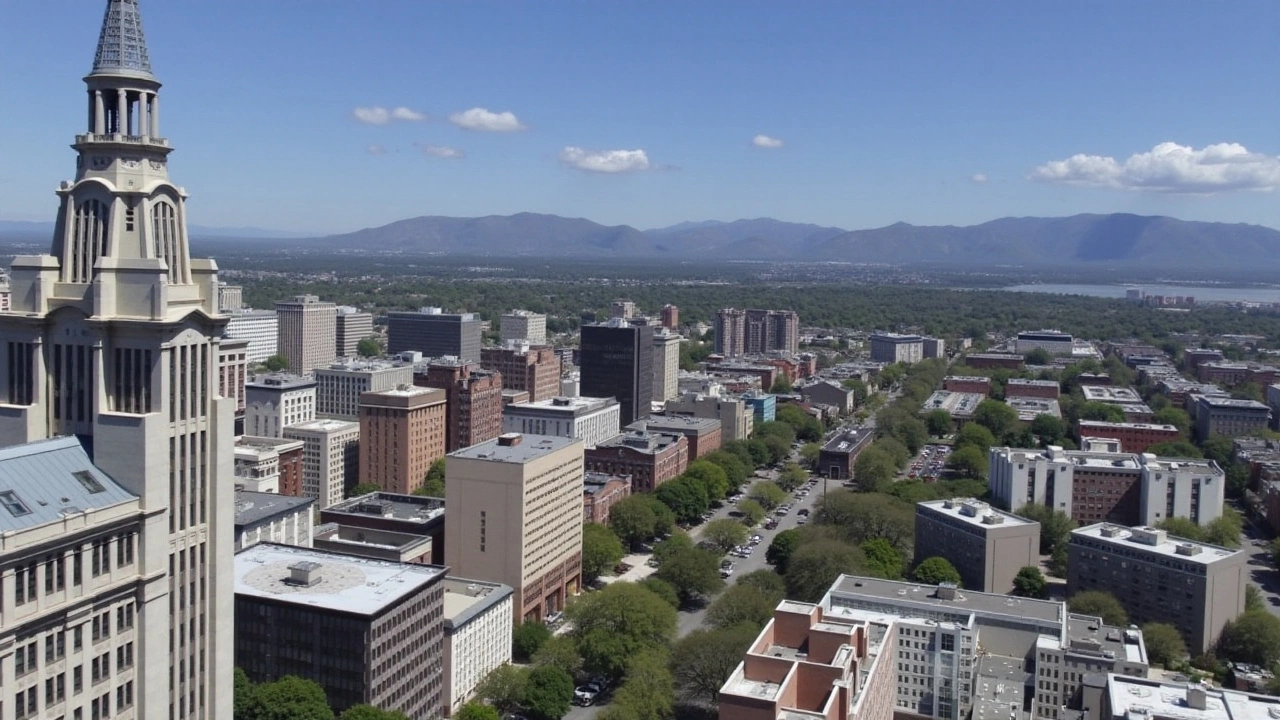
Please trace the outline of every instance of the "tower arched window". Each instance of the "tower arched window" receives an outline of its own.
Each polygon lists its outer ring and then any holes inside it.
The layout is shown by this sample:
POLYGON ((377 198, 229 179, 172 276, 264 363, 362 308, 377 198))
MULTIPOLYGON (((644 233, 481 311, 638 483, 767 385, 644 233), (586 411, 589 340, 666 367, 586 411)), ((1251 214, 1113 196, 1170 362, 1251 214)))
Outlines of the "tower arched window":
POLYGON ((151 215, 155 257, 164 260, 168 268, 168 277, 170 284, 184 283, 186 275, 186 263, 177 213, 174 205, 166 201, 159 201, 152 208, 151 215))
POLYGON ((108 205, 96 199, 89 199, 77 205, 72 217, 71 239, 64 262, 63 271, 64 281, 78 283, 89 283, 93 276, 93 268, 98 258, 107 254, 109 209, 108 205))

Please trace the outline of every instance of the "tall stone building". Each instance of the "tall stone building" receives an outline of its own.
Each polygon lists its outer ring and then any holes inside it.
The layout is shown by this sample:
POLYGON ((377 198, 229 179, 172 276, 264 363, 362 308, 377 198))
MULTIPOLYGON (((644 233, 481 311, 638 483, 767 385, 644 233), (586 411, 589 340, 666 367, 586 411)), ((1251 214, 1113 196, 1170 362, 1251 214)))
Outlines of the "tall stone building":
POLYGON ((329 366, 337 358, 336 339, 337 308, 333 303, 323 302, 315 295, 300 295, 288 301, 277 302, 276 307, 278 319, 278 353, 288 360, 290 372, 301 374, 309 373, 316 368, 329 366))
MULTIPOLYGON (((12 446, 59 436, 76 436, 92 457, 92 465, 135 496, 141 513, 138 540, 126 557, 144 585, 134 594, 136 631, 127 658, 134 668, 131 681, 109 673, 80 696, 68 691, 68 706, 94 699, 90 709, 65 709, 66 717, 115 716, 123 704, 135 718, 222 719, 232 714, 233 494, 226 485, 232 476, 234 400, 218 396, 218 354, 226 319, 219 311, 217 267, 212 260, 190 258, 183 190, 168 179, 168 157, 173 148, 161 133, 157 77, 152 72, 137 0, 108 1, 93 66, 87 78, 86 128, 72 143, 78 155, 75 179, 59 185, 60 206, 50 255, 16 257, 12 264, 13 311, 0 317, 0 334, 6 341, 0 356, 1 445, 12 446)), ((80 603, 72 607, 45 606, 44 623, 84 631, 83 617, 98 607, 80 603)), ((6 713, 19 685, 28 693, 26 711, 37 704, 33 679, 6 680, 6 713)), ((63 716, 46 703, 29 717, 63 716)), ((47 644, 38 652, 30 645, 27 656, 35 660, 53 647, 47 644)), ((123 546, 100 549, 115 561, 123 546)), ((116 612, 99 619, 117 629, 116 612)), ((112 656, 126 651, 113 636, 112 656)), ((92 514, 74 522, 97 522, 92 514)))

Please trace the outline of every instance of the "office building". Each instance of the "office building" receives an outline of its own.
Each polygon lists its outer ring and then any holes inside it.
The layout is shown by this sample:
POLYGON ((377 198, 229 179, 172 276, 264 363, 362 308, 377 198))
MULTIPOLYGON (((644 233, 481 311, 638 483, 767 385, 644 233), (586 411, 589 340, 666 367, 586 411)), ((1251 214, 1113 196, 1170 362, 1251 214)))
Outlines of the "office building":
POLYGON ((1040 330, 1038 331, 1025 331, 1018 334, 1015 343, 1016 352, 1020 355, 1025 355, 1034 350, 1041 349, 1053 355, 1072 355, 1074 348, 1074 339, 1072 335, 1055 330, 1040 330))
POLYGON ((316 382, 309 378, 287 373, 274 373, 257 376, 245 386, 246 401, 245 422, 245 434, 264 437, 283 437, 283 431, 286 426, 309 422, 315 419, 316 382))
POLYGON ((580 439, 586 447, 592 447, 621 433, 621 410, 617 401, 612 398, 571 397, 555 397, 545 401, 510 404, 502 409, 502 432, 536 435, 546 435, 580 439))
POLYGON ((424 369, 420 366, 414 375, 414 384, 444 390, 447 399, 446 448, 449 452, 496 438, 503 432, 502 374, 488 370, 482 370, 478 361, 463 361, 449 358, 431 362, 424 369))
MULTIPOLYGON (((33 554, 9 557, 26 563, 26 592, 13 580, 6 580, 4 628, 18 633, 6 639, 4 712, 17 716, 17 689, 26 693, 25 717, 127 716, 180 720, 229 717, 232 710, 232 597, 229 579, 234 511, 231 491, 220 481, 231 473, 235 400, 219 396, 218 354, 227 318, 218 312, 218 268, 212 260, 190 258, 185 221, 185 192, 169 179, 167 159, 173 149, 159 127, 159 81, 152 72, 137 0, 108 1, 93 66, 86 78, 83 134, 75 135, 76 177, 58 185, 59 208, 50 255, 17 256, 11 264, 11 310, 0 316, 0 334, 6 341, 0 360, 1 446, 17 446, 61 435, 84 439, 94 470, 68 460, 63 470, 83 470, 83 477, 59 478, 37 470, 40 484, 60 491, 34 497, 6 505, 15 531, 53 520, 25 538, 29 548, 52 551, 67 540, 86 543, 83 554, 53 562, 53 576, 37 584, 33 554), (87 677, 85 692, 76 694, 73 675, 60 702, 54 665, 37 659, 34 633, 42 634, 39 656, 58 646, 55 635, 70 622, 66 650, 87 677), (106 509, 117 485, 129 492, 141 513, 136 522, 106 509), (13 673, 19 648, 26 650, 28 673, 13 673), (65 498, 86 513, 61 516, 65 498), (171 647, 168 638, 179 633, 189 641, 171 647), (56 572, 68 568, 72 577, 60 584, 56 572), (102 635, 103 622, 114 628, 110 639, 102 635), (30 542, 42 534, 49 544, 30 542)), ((17 561, 3 572, 15 579, 17 561)), ((8 532, 5 546, 20 542, 8 532)))
POLYGON ((624 475, 614 475, 592 472, 586 472, 584 476, 583 523, 608 524, 611 505, 631 495, 631 477, 624 475))
POLYGON ((908 335, 892 333, 874 333, 869 336, 870 354, 871 360, 878 362, 891 363, 914 363, 924 359, 924 338, 918 335, 908 335))
POLYGON ((543 620, 548 614, 562 610, 568 596, 579 593, 581 578, 582 534, 583 450, 580 440, 559 437, 506 434, 497 439, 449 454, 446 469, 446 565, 458 576, 506 584, 514 589, 513 616, 516 622, 543 620))
POLYGON ((964 588, 999 594, 1012 593, 1014 579, 1021 567, 1039 565, 1040 527, 1038 523, 995 509, 988 504, 971 498, 917 502, 915 516, 914 563, 918 564, 929 557, 939 556, 949 561, 961 575, 964 588))
POLYGON ((549 399, 560 394, 560 382, 562 362, 553 349, 546 347, 536 347, 526 344, 510 344, 499 348, 484 348, 481 352, 481 367, 502 374, 504 390, 528 392, 528 401, 535 402, 549 399))
POLYGON ((674 415, 655 415, 627 426, 626 430, 684 436, 688 442, 688 450, 689 462, 720 449, 722 442, 722 431, 720 422, 716 419, 674 415))
POLYGON ((235 312, 243 309, 243 290, 241 286, 219 283, 218 290, 218 307, 220 312, 224 314, 235 312))
MULTIPOLYGON (((378 545, 388 545, 387 540, 392 538, 399 561, 442 565, 444 561, 444 501, 439 498, 381 492, 376 492, 345 500, 320 511, 320 520, 322 526, 354 531, 342 533, 337 539, 345 542, 340 551, 374 557, 380 556, 363 548, 359 542, 361 537, 375 541, 378 545)), ((317 546, 323 545, 319 533, 316 537, 317 546)))
POLYGON ((235 449, 235 478, 237 489, 268 492, 297 497, 302 496, 303 456, 304 443, 300 440, 243 435, 236 438, 235 449))
POLYGON ((503 314, 500 319, 500 342, 504 345, 510 342, 525 343, 532 345, 545 345, 547 341, 546 332, 546 315, 524 310, 514 310, 509 313, 503 314))
POLYGON ((635 303, 629 300, 623 299, 617 299, 612 302, 610 312, 610 317, 616 319, 629 319, 637 316, 637 309, 635 303))
POLYGON ((411 364, 389 361, 353 361, 349 360, 314 370, 313 374, 316 385, 316 415, 321 418, 345 420, 358 420, 361 395, 366 392, 377 392, 393 389, 400 386, 413 384, 414 370, 411 364))
POLYGON ((354 422, 334 420, 315 420, 310 422, 287 426, 284 430, 284 438, 303 441, 303 459, 302 496, 315 499, 317 508, 322 510, 342 500, 347 489, 358 483, 360 430, 360 425, 354 422))
POLYGON ((235 550, 239 551, 261 542, 266 542, 303 547, 312 547, 312 507, 315 501, 311 498, 293 497, 271 493, 236 490, 235 495, 235 550))
POLYGON ((1213 461, 1187 458, 1158 458, 1152 455, 1084 450, 1068 451, 1052 446, 1044 450, 1024 450, 993 447, 990 452, 989 488, 994 501, 1015 511, 1027 504, 1044 505, 1063 512, 1082 525, 1103 521, 1128 525, 1156 524, 1169 517, 1182 517, 1203 525, 1221 516, 1225 500, 1225 473, 1213 461))
POLYGON ((443 606, 444 567, 379 561, 315 549, 261 543, 236 553, 234 562, 235 624, 235 666, 243 669, 251 681, 264 682, 292 675, 318 682, 336 714, 360 703, 402 713, 411 720, 430 720, 441 716, 445 694, 443 606))
POLYGON ((1060 387, 1057 381, 1049 380, 1032 380, 1017 378, 1011 378, 1005 383, 1004 392, 1006 398, 1038 398, 1056 400, 1060 397, 1060 387))
POLYGON ((230 313, 223 336, 229 339, 248 340, 247 361, 252 364, 262 363, 277 353, 279 346, 279 319, 276 311, 264 310, 243 309, 230 313))
POLYGON ((991 381, 989 377, 975 376, 948 376, 944 378, 943 389, 951 392, 974 393, 985 396, 989 394, 991 389, 991 381))
POLYGON ((678 377, 680 372, 679 361, 679 354, 682 337, 664 328, 657 328, 653 335, 653 380, 652 401, 662 402, 676 397, 679 393, 678 377))
POLYGON ((444 674, 445 681, 443 711, 448 717, 473 697, 480 683, 494 670, 512 660, 512 629, 514 621, 512 611, 512 588, 504 584, 447 576, 443 582, 444 674))
POLYGON ((650 414, 653 395, 653 329, 648 327, 633 327, 616 318, 607 323, 581 327, 581 394, 590 397, 615 397, 620 405, 620 422, 625 425, 650 414))
POLYGON ((1225 625, 1244 612, 1245 586, 1249 576, 1247 553, 1168 536, 1166 531, 1148 527, 1129 527, 1100 523, 1072 530, 1068 547, 1068 594, 1096 589, 1113 594, 1125 609, 1132 623, 1162 622, 1179 628, 1192 656, 1210 649, 1225 625))
POLYGON ((717 394, 694 393, 684 393, 680 398, 668 402, 665 407, 665 415, 686 415, 696 417, 718 419, 721 423, 723 442, 749 439, 754 429, 754 409, 741 399, 721 397, 717 394))
POLYGON ((361 396, 359 430, 359 462, 360 482, 374 484, 387 492, 409 494, 421 487, 432 462, 445 456, 448 418, 446 394, 443 390, 406 385, 392 390, 365 393, 361 396))
POLYGON ((481 319, 473 313, 444 313, 440 307, 424 307, 416 312, 392 312, 388 314, 388 352, 393 355, 407 351, 421 352, 425 358, 454 357, 464 360, 481 360, 481 319))
POLYGON ((667 304, 663 306, 660 315, 660 322, 661 326, 673 332, 678 332, 680 326, 679 313, 679 308, 671 304, 667 304))
POLYGON ((278 317, 278 344, 277 353, 287 359, 289 371, 298 374, 308 374, 316 368, 330 366, 338 355, 336 348, 336 306, 330 302, 323 302, 315 295, 299 295, 290 300, 276 302, 276 313, 278 317))
POLYGON ((360 311, 356 308, 348 306, 340 306, 336 308, 335 327, 335 349, 337 357, 346 357, 350 358, 359 356, 358 348, 360 341, 374 336, 372 314, 360 311))
POLYGON ((586 470, 592 472, 632 476, 632 492, 651 492, 663 483, 676 478, 686 470, 689 462, 688 441, 684 436, 631 430, 584 450, 584 461, 586 470))
POLYGON ((1120 451, 1128 453, 1142 453, 1155 444, 1183 440, 1182 432, 1174 425, 1143 423, 1120 423, 1086 420, 1080 420, 1077 424, 1078 433, 1081 438, 1087 437, 1115 439, 1120 442, 1120 451))
POLYGON ((835 435, 822 446, 818 460, 817 473, 830 479, 847 480, 853 479, 853 469, 857 456, 874 440, 874 432, 864 428, 843 430, 835 435))
POLYGON ((219 381, 218 392, 221 397, 231 398, 235 403, 237 417, 242 419, 246 409, 246 384, 248 380, 248 340, 225 339, 219 344, 218 355, 219 381))
POLYGON ((746 312, 739 309, 727 308, 720 310, 717 314, 714 329, 714 350, 716 354, 726 357, 736 357, 745 354, 746 340, 746 312))
POLYGON ((1202 442, 1215 435, 1234 437, 1250 434, 1268 427, 1270 420, 1270 408, 1265 404, 1256 401, 1221 397, 1200 395, 1195 397, 1196 407, 1194 415, 1197 441, 1202 442))

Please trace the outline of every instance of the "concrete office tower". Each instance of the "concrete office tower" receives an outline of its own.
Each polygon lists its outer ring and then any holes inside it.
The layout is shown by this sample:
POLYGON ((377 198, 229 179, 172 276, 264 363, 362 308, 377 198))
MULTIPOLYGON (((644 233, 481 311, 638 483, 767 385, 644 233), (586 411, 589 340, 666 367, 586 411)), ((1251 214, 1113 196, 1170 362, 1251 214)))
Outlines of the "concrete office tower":
POLYGON ((360 397, 364 392, 378 392, 413 383, 413 366, 405 363, 382 361, 346 361, 315 370, 313 374, 316 382, 316 413, 318 417, 346 420, 358 420, 360 397))
POLYGON ((432 462, 446 455, 446 428, 447 422, 446 393, 442 390, 409 385, 390 390, 366 393, 361 396, 360 413, 360 482, 377 484, 383 491, 408 494, 421 487, 432 462))
POLYGON ((353 307, 347 306, 339 306, 337 310, 335 330, 335 350, 338 357, 357 358, 359 342, 374 335, 372 314, 363 312, 353 307))
POLYGON ((929 557, 938 556, 945 558, 960 572, 965 588, 992 593, 1012 593, 1014 578, 1022 567, 1039 565, 1040 528, 1038 523, 993 508, 986 503, 969 498, 921 502, 916 505, 915 539, 914 548, 916 565, 929 557))
POLYGON ((284 427, 313 421, 316 417, 316 383, 313 379, 286 373, 274 373, 257 376, 246 385, 245 433, 252 436, 279 438, 283 436, 284 427))
POLYGON ((248 340, 224 339, 220 344, 218 354, 219 380, 219 396, 234 399, 237 416, 243 417, 246 404, 246 384, 248 380, 248 340))
POLYGON ((537 435, 547 435, 579 439, 588 448, 618 435, 621 431, 619 404, 613 398, 565 397, 557 397, 544 401, 506 405, 502 412, 502 427, 504 432, 537 435))
POLYGON ((433 720, 441 716, 444 694, 443 567, 374 560, 320 550, 261 543, 235 554, 235 666, 243 669, 251 681, 266 682, 288 675, 311 679, 323 687, 329 704, 337 714, 356 704, 368 704, 387 711, 399 711, 411 720, 433 720), (288 651, 302 641, 308 650, 288 651))
POLYGON ((248 358, 249 363, 261 363, 277 353, 278 345, 278 317, 275 311, 244 309, 230 314, 224 334, 225 338, 248 340, 248 358))
POLYGON ((625 425, 650 414, 653 395, 653 329, 648 327, 633 327, 618 318, 602 324, 581 327, 580 394, 589 397, 615 397, 621 406, 620 422, 625 425))
POLYGON ((444 580, 444 663, 445 691, 444 714, 451 715, 473 697, 480 683, 494 670, 512 660, 512 589, 507 585, 449 576, 444 580))
POLYGON ((334 420, 315 420, 310 422, 286 427, 284 431, 285 438, 303 441, 303 457, 302 496, 316 499, 317 508, 322 510, 341 501, 347 488, 358 484, 360 425, 354 422, 334 420))
POLYGON ((542 345, 546 343, 546 315, 523 310, 515 310, 502 315, 500 321, 500 340, 503 345, 509 342, 522 342, 534 345, 542 345))
POLYGON ((740 309, 724 308, 717 313, 714 329, 714 347, 715 353, 727 357, 741 356, 745 351, 746 313, 740 309))
POLYGON ((661 325, 671 331, 678 332, 680 324, 679 317, 679 308, 671 304, 667 304, 661 309, 660 319, 661 325))
POLYGON ((636 316, 637 309, 635 303, 629 300, 623 299, 617 299, 612 302, 611 307, 611 318, 620 319, 629 319, 636 316))
POLYGON ((243 303, 242 296, 243 294, 241 286, 231 285, 224 283, 219 283, 218 304, 219 310, 224 313, 234 312, 242 309, 243 303))
POLYGON ((1169 536, 1166 531, 1148 527, 1126 527, 1100 523, 1072 530, 1068 547, 1068 595, 1093 589, 1112 593, 1124 607, 1133 623, 1161 622, 1171 624, 1179 629, 1192 655, 1207 651, 1216 641, 1224 626, 1245 611, 1245 585, 1249 575, 1247 553, 1169 536))
POLYGON ((539 621, 563 608, 567 597, 580 589, 582 542, 583 448, 580 440, 545 436, 506 434, 494 440, 449 454, 446 469, 446 503, 449 519, 445 527, 446 565, 459 576, 503 583, 515 589, 513 613, 516 622, 539 621))
POLYGON ((428 364, 424 372, 415 372, 414 384, 443 390, 447 398, 447 423, 446 445, 449 452, 496 438, 501 434, 503 425, 502 378, 500 373, 481 369, 479 363, 456 360, 442 360, 428 364))
POLYGON ((336 307, 333 303, 320 301, 315 295, 299 295, 290 300, 276 302, 278 320, 278 345, 277 352, 288 360, 290 373, 307 374, 316 368, 329 366, 337 358, 336 343, 336 307))
POLYGON ((664 328, 657 328, 653 336, 653 383, 652 400, 657 401, 665 401, 677 397, 679 393, 679 356, 682 337, 664 328))
POLYGON ((917 335, 906 335, 891 333, 873 333, 869 338, 871 360, 878 362, 891 363, 914 363, 924 359, 924 338, 917 335))
POLYGON ((473 313, 445 314, 439 307, 423 307, 417 312, 392 312, 388 314, 388 353, 393 355, 408 351, 421 352, 424 358, 434 358, 450 356, 466 360, 479 360, 481 356, 481 319, 473 313))
MULTIPOLYGON (((76 438, 63 437, 0 449, 0 476, 6 479, 0 495, 0 532, 4 533, 5 614, 0 624, 0 641, 5 644, 7 684, 5 691, 6 718, 90 717, 100 711, 104 702, 121 717, 134 717, 134 706, 152 706, 141 693, 148 669, 140 663, 150 627, 140 611, 149 605, 147 589, 164 582, 143 572, 148 538, 163 534, 163 527, 149 527, 138 496, 94 466, 76 438), (92 692, 83 692, 85 684, 91 681, 92 692), (105 667, 98 659, 106 654, 105 667)), ((157 629, 164 634, 166 622, 157 629)))
MULTIPOLYGON (((12 267, 13 308, 0 317, 0 376, 8 379, 0 388, 0 445, 17 445, 56 436, 74 435, 91 441, 93 465, 139 498, 143 536, 129 560, 147 585, 128 596, 137 602, 133 686, 96 684, 88 694, 114 709, 122 696, 136 717, 180 720, 230 717, 232 689, 231 550, 234 509, 226 480, 232 476, 234 400, 218 397, 218 352, 227 318, 219 313, 217 266, 212 260, 190 258, 185 219, 185 191, 169 180, 167 160, 172 148, 160 131, 157 77, 153 75, 136 0, 111 0, 107 3, 93 66, 86 78, 86 127, 72 144, 78 155, 75 180, 63 181, 51 255, 15 257, 12 267)), ((92 534, 91 518, 79 515, 59 520, 92 534)), ((32 519, 61 505, 60 496, 46 508, 32 508, 32 519)), ((96 607, 77 601, 76 618, 96 607)), ((62 712, 37 711, 34 717, 58 717, 62 712)), ((112 568, 120 556, 108 545, 112 568)), ((25 614, 5 612, 6 623, 25 614)), ((6 679, 7 694, 19 685, 6 679)), ((14 595, 6 590, 6 608, 14 595)))
POLYGON ((528 392, 530 402, 547 400, 560 394, 560 378, 562 370, 562 361, 553 349, 546 347, 534 347, 526 343, 509 343, 500 348, 484 348, 481 352, 481 365, 483 369, 497 372, 502 375, 504 389, 528 392))

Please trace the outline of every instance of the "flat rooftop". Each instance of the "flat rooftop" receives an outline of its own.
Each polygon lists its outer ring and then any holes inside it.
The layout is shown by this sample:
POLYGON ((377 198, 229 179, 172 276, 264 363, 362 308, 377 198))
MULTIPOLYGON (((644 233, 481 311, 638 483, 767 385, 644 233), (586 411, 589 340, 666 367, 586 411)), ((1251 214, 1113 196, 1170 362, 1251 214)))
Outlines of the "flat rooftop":
POLYGON ((289 496, 279 494, 248 491, 235 491, 235 527, 239 528, 251 526, 275 518, 306 510, 315 502, 314 498, 289 496))
POLYGON ((1071 540, 1085 539, 1118 549, 1123 549, 1148 555, 1176 559, 1180 562, 1207 565, 1240 555, 1241 551, 1208 544, 1168 535, 1164 530, 1146 527, 1131 528, 1107 523, 1098 523, 1071 531, 1071 540))
POLYGON ((313 607, 338 612, 372 616, 417 591, 444 574, 445 568, 429 565, 398 563, 272 543, 260 543, 237 553, 234 559, 235 591, 238 596, 313 607), (296 584, 288 581, 294 574, 293 567, 307 567, 318 581, 311 585, 296 584))
POLYGON ((444 596, 443 621, 446 631, 455 630, 513 594, 512 588, 504 584, 447 576, 443 582, 444 596))
POLYGON ((1108 678, 1109 705, 1116 717, 1163 718, 1177 718, 1181 720, 1274 720, 1280 716, 1280 698, 1213 687, 1194 686, 1204 691, 1204 709, 1193 707, 1188 698, 1193 686, 1161 682, 1157 680, 1112 674, 1108 678))
POLYGON ((1142 399, 1138 392, 1131 388, 1110 386, 1092 385, 1085 385, 1080 387, 1086 401, 1113 403, 1141 403, 1142 399))
MULTIPOLYGON (((1034 621, 1038 624, 1061 623, 1065 616, 1065 605, 1060 602, 1023 598, 958 589, 953 600, 937 598, 938 586, 857 576, 842 575, 831 588, 828 597, 833 600, 837 598, 875 605, 892 604, 896 615, 906 618, 944 613, 1013 617, 1034 621)), ((833 606, 827 614, 835 618, 842 617, 842 608, 833 606)))
POLYGON ((955 498, 917 503, 917 510, 923 509, 928 512, 946 516, 976 526, 984 528, 1039 525, 1038 523, 1012 514, 993 507, 988 503, 971 498, 955 498))
POLYGON ((449 457, 483 460, 494 462, 521 464, 526 463, 575 444, 581 447, 582 443, 579 439, 528 434, 522 435, 512 433, 498 438, 450 453, 449 457), (517 444, 502 445, 503 440, 512 434, 521 439, 517 444))

